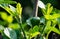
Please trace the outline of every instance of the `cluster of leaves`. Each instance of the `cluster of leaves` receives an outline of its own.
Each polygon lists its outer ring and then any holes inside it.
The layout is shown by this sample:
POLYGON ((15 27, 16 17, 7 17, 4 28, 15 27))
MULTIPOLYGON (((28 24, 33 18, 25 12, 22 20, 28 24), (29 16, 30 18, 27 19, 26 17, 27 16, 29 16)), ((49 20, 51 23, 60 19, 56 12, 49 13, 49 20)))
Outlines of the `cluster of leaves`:
POLYGON ((21 33, 20 30, 21 32, 19 24, 21 22, 19 22, 21 18, 22 8, 20 4, 21 3, 17 3, 16 8, 9 4, 13 4, 11 3, 15 4, 17 2, 13 1, 7 0, 9 1, 5 0, 7 1, 4 0, 0 2, 0 7, 7 11, 8 12, 2 11, 0 13, 0 18, 3 20, 0 20, 0 29, 1 37, 2 35, 3 39, 21 39, 23 37, 20 38, 21 35, 19 34, 21 33), (16 19, 19 23, 15 22, 14 23, 12 22, 16 19), (9 16, 8 14, 9 12, 9 16), (3 4, 3 2, 4 2, 4 3, 3 4))
POLYGON ((57 10, 57 9, 53 8, 53 6, 52 7, 50 3, 48 3, 47 5, 45 5, 45 8, 41 8, 43 14, 43 16, 40 17, 32 17, 26 20, 26 22, 24 23, 22 22, 22 17, 21 17, 21 14, 22 14, 22 8, 20 3, 17 3, 16 8, 11 5, 9 3, 8 4, 7 3, 2 3, 0 5, 0 7, 7 11, 9 14, 8 16, 6 12, 0 12, 0 16, 1 16, 1 18, 3 21, 0 21, 0 32, 2 34, 3 39, 31 39, 33 38, 36 39, 39 38, 39 39, 48 39, 48 36, 49 36, 50 32, 52 31, 54 32, 60 34, 60 12, 59 12, 60 10, 57 10), (17 22, 13 23, 13 20, 16 20, 17 22), (59 29, 58 29, 55 26, 58 25, 59 29), (27 29, 29 30, 27 31, 27 29), (28 28, 29 28, 29 29, 28 28))
POLYGON ((46 33, 47 33, 47 35, 46 39, 48 39, 48 36, 51 31, 52 31, 59 34, 60 36, 60 30, 55 27, 57 24, 59 28, 59 22, 58 21, 59 19, 57 18, 60 18, 60 12, 54 8, 53 9, 53 5, 52 7, 50 3, 48 3, 45 8, 46 9, 42 9, 42 11, 44 16, 47 21, 46 22, 46 26, 43 32, 46 33), (55 12, 55 10, 56 10, 56 11, 55 12))

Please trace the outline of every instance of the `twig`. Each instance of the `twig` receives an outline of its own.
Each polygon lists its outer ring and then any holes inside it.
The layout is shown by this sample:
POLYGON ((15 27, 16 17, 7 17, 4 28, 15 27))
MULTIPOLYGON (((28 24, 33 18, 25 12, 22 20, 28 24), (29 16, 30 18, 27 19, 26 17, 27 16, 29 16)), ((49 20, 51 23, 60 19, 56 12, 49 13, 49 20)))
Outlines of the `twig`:
POLYGON ((34 5, 33 16, 37 17, 38 11, 38 0, 35 0, 34 5))

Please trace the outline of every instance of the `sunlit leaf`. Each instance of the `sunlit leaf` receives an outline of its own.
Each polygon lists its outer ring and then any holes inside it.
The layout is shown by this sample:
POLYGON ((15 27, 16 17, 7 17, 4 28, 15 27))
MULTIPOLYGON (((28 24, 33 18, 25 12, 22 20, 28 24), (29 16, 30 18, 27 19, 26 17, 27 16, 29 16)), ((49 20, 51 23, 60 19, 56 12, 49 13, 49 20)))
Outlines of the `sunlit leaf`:
POLYGON ((53 15, 45 15, 45 18, 49 20, 54 19, 52 16, 53 15))
POLYGON ((57 28, 53 27, 51 27, 51 30, 56 33, 59 34, 60 34, 60 32, 57 28))
POLYGON ((57 24, 57 19, 53 19, 55 20, 52 20, 52 24, 55 25, 53 24, 57 24))
POLYGON ((53 9, 53 7, 52 5, 49 9, 51 10, 49 12, 51 13, 53 9))
POLYGON ((45 9, 42 9, 43 15, 47 14, 45 15, 50 15, 52 13, 53 7, 53 5, 52 7, 50 3, 46 3, 48 4, 47 5, 46 4, 45 9))
POLYGON ((13 17, 12 16, 8 16, 6 21, 9 23, 12 23, 13 21, 13 17))
POLYGON ((46 6, 47 14, 50 14, 52 12, 53 8, 54 7, 50 5, 52 4, 48 3, 46 6))
POLYGON ((22 8, 20 3, 19 2, 16 6, 17 8, 16 9, 18 14, 21 15, 22 13, 22 8))
POLYGON ((19 29, 21 27, 16 23, 12 24, 7 25, 9 26, 9 28, 15 29, 19 29))
POLYGON ((13 6, 6 4, 0 4, 0 8, 1 7, 7 11, 10 15, 15 16, 16 16, 16 11, 12 9, 14 8, 15 9, 13 6), (9 7, 8 8, 8 6, 9 6, 9 7))
POLYGON ((51 21, 48 21, 46 24, 46 26, 44 30, 44 33, 48 33, 50 31, 51 27, 51 21))
POLYGON ((50 11, 51 4, 49 2, 46 6, 47 14, 48 14, 52 13, 50 11))
POLYGON ((51 16, 55 19, 60 17, 60 14, 54 14, 51 16))
POLYGON ((43 16, 44 15, 46 14, 46 9, 42 9, 43 16))
POLYGON ((13 21, 13 17, 12 16, 8 16, 6 12, 1 12, 1 18, 6 21, 10 23, 13 21))
POLYGON ((9 9, 8 5, 4 4, 0 4, 0 8, 1 7, 6 10, 9 14, 12 14, 12 12, 10 8, 9 9))
POLYGON ((60 14, 54 14, 52 15, 45 15, 45 18, 49 20, 50 20, 53 19, 51 20, 56 19, 60 17, 60 14))
POLYGON ((39 27, 38 26, 34 26, 33 28, 33 32, 38 32, 39 31, 39 27))
POLYGON ((5 9, 9 14, 14 15, 14 13, 9 7, 5 7, 5 9))
POLYGON ((40 34, 40 32, 36 32, 31 34, 31 38, 32 38, 40 34))
POLYGON ((7 18, 7 13, 5 12, 0 12, 1 14, 1 18, 4 20, 8 19, 7 18))
POLYGON ((15 31, 10 28, 5 28, 4 30, 4 34, 11 39, 17 39, 17 35, 16 35, 15 31))
POLYGON ((29 32, 34 33, 34 32, 38 32, 39 31, 39 27, 37 26, 32 27, 34 28, 30 28, 29 32))
POLYGON ((39 28, 38 26, 34 26, 32 30, 32 27, 29 31, 31 38, 37 36, 39 33, 40 35, 39 28))
POLYGON ((51 31, 52 31, 60 35, 60 31, 56 28, 55 27, 51 27, 49 32, 47 34, 46 39, 48 39, 48 37, 51 31))

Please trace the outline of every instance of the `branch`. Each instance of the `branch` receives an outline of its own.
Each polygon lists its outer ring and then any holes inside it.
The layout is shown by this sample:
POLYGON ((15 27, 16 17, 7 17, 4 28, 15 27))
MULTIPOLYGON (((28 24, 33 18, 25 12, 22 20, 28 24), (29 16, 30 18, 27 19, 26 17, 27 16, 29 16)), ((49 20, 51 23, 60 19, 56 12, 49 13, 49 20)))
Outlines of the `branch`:
POLYGON ((34 5, 33 16, 37 17, 38 11, 38 0, 35 0, 34 5))

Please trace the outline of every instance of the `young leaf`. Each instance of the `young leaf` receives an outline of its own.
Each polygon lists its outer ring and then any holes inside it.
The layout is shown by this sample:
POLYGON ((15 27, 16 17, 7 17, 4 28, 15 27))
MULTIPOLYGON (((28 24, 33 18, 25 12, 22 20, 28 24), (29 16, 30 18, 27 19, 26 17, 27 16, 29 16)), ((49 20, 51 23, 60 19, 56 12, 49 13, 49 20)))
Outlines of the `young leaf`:
POLYGON ((33 29, 32 37, 34 37, 38 35, 39 33, 40 35, 39 28, 38 26, 34 26, 33 29))
POLYGON ((51 13, 53 9, 53 7, 52 5, 49 9, 51 10, 49 12, 51 13))
POLYGON ((48 37, 51 31, 52 31, 60 35, 60 31, 56 28, 55 27, 51 27, 49 32, 47 34, 46 39, 48 39, 48 37))
POLYGON ((50 5, 52 4, 48 3, 46 6, 47 15, 48 14, 50 14, 52 12, 53 8, 54 7, 50 5))
POLYGON ((13 6, 6 4, 0 4, 0 8, 1 7, 7 11, 7 12, 13 16, 14 16, 18 15, 16 14, 15 9, 14 11, 15 8, 13 6), (11 8, 14 8, 14 9, 13 9, 11 8), (9 7, 8 8, 8 6, 9 6, 9 7))
POLYGON ((60 31, 56 28, 55 27, 51 27, 51 30, 56 33, 60 35, 60 31))
POLYGON ((51 27, 51 21, 47 21, 46 26, 44 30, 44 33, 48 33, 50 31, 51 27))
POLYGON ((29 31, 31 38, 37 36, 39 33, 40 35, 39 28, 38 26, 34 26, 32 30, 32 27, 29 31))
POLYGON ((59 18, 60 16, 60 14, 54 14, 52 15, 53 19, 59 18))
POLYGON ((40 32, 36 32, 32 34, 31 38, 32 38, 40 34, 40 32))
POLYGON ((53 19, 52 15, 44 15, 47 20, 49 20, 53 19))
POLYGON ((33 28, 33 32, 39 32, 39 27, 38 26, 34 26, 33 28))
POLYGON ((7 4, 2 5, 4 4, 0 4, 0 8, 1 7, 6 10, 9 14, 13 14, 12 13, 9 7, 7 6, 5 5, 7 4))
POLYGON ((14 15, 15 14, 9 7, 5 7, 5 9, 9 14, 14 15))
POLYGON ((45 5, 42 1, 38 1, 38 6, 41 8, 45 9, 45 5))
POLYGON ((20 28, 19 24, 15 23, 13 24, 9 24, 8 27, 16 30, 20 28))
POLYGON ((16 9, 18 14, 21 15, 22 13, 22 8, 20 3, 19 2, 16 6, 17 8, 16 9))
POLYGON ((13 17, 12 16, 8 16, 6 20, 8 23, 12 23, 13 21, 13 17))
POLYGON ((44 9, 42 9, 43 16, 44 15, 46 14, 46 10, 44 9))
POLYGON ((49 9, 51 5, 49 2, 46 6, 47 15, 48 13, 49 15, 49 9))
POLYGON ((15 31, 10 28, 5 28, 4 30, 4 34, 11 39, 17 39, 17 36, 15 31))
POLYGON ((1 14, 1 18, 4 20, 8 19, 7 18, 7 13, 5 12, 0 12, 1 14))

